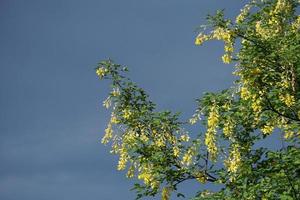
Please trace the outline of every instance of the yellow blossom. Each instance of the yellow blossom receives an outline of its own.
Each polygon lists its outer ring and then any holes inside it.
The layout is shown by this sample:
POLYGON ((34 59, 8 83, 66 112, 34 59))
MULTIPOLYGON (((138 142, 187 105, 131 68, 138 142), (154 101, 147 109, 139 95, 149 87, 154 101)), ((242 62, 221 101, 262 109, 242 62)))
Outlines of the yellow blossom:
POLYGON ((224 51, 227 52, 233 52, 234 50, 233 44, 231 43, 226 43, 224 47, 224 51))
POLYGON ((145 133, 143 133, 138 137, 142 140, 141 141, 145 142, 149 141, 149 139, 145 133))
POLYGON ((233 122, 229 121, 228 121, 224 124, 223 131, 224 135, 228 137, 231 136, 234 128, 234 126, 233 122))
POLYGON ((244 8, 242 9, 241 10, 240 14, 238 15, 236 19, 236 23, 242 23, 245 19, 246 17, 249 13, 249 11, 251 7, 249 4, 246 4, 244 8))
POLYGON ((296 133, 290 130, 289 130, 285 131, 285 133, 284 138, 287 139, 292 138, 294 135, 296 133))
POLYGON ((107 71, 108 70, 102 67, 101 67, 96 70, 96 74, 101 78, 102 78, 106 75, 107 71))
POLYGON ((123 116, 125 119, 129 119, 131 117, 132 113, 129 109, 125 109, 124 111, 123 109, 123 116))
MULTIPOLYGON (((261 112, 262 108, 261 103, 261 99, 259 98, 255 99, 253 100, 255 101, 253 101, 251 106, 254 112, 258 113, 257 114, 261 112)), ((255 98, 254 96, 253 98, 255 98)))
POLYGON ((225 54, 222 56, 222 60, 225 64, 229 64, 231 62, 232 56, 229 55, 229 54, 225 54))
POLYGON ((155 141, 155 145, 159 147, 162 147, 166 145, 165 142, 165 140, 161 137, 157 138, 155 141))
POLYGON ((120 91, 119 88, 113 88, 113 90, 111 94, 113 95, 111 96, 119 96, 120 95, 120 91))
POLYGON ((282 102, 283 102, 289 107, 293 106, 295 103, 295 99, 293 95, 286 93, 288 94, 282 95, 279 96, 279 97, 282 102))
POLYGON ((207 131, 205 135, 205 145, 206 145, 212 159, 214 160, 216 157, 217 153, 216 138, 215 136, 217 131, 216 130, 219 120, 219 114, 216 105, 213 105, 210 110, 209 115, 207 121, 208 124, 207 131))
POLYGON ((178 146, 174 146, 173 149, 173 154, 175 157, 179 157, 180 153, 180 150, 178 146))
POLYGON ((195 45, 200 45, 205 41, 209 39, 210 38, 206 35, 201 33, 196 37, 195 41, 195 45))
POLYGON ((127 167, 126 166, 128 159, 128 155, 126 150, 123 146, 120 150, 120 155, 118 163, 118 165, 117 169, 119 170, 123 170, 127 167))
POLYGON ((131 165, 128 170, 127 175, 126 173, 127 178, 133 178, 134 177, 134 173, 135 169, 133 165, 131 165))
POLYGON ((191 150, 189 149, 183 156, 182 160, 182 164, 188 166, 192 163, 192 159, 193 155, 191 150))
POLYGON ((145 164, 139 167, 139 172, 138 179, 142 180, 145 184, 145 185, 149 186, 153 189, 159 187, 159 181, 156 179, 155 174, 152 169, 154 167, 150 164, 145 164))
POLYGON ((118 124, 119 122, 115 114, 113 112, 111 115, 111 120, 109 121, 113 124, 118 124))
POLYGON ((180 140, 184 142, 188 142, 190 138, 187 134, 183 134, 185 135, 181 135, 180 140))
POLYGON ((196 179, 197 181, 201 183, 205 183, 207 179, 206 175, 202 172, 199 171, 192 174, 196 177, 196 179))
POLYGON ((232 144, 231 150, 229 156, 225 162, 226 167, 229 172, 236 173, 241 163, 241 155, 239 149, 240 148, 238 144, 232 144))
POLYGON ((248 87, 243 86, 241 89, 241 98, 244 100, 248 100, 251 96, 251 94, 247 88, 248 87))
POLYGON ((106 100, 103 101, 103 106, 107 109, 111 106, 112 102, 111 101, 110 95, 106 100))
POLYGON ((101 142, 101 143, 106 144, 108 143, 113 136, 112 124, 110 123, 109 123, 107 128, 105 130, 105 134, 102 139, 101 142))
POLYGON ((161 198, 162 197, 161 199, 164 200, 169 200, 170 198, 171 192, 171 188, 167 187, 164 187, 162 190, 161 198))
POLYGON ((274 128, 275 127, 270 124, 266 124, 262 129, 261 127, 261 131, 265 134, 269 134, 273 132, 274 128))

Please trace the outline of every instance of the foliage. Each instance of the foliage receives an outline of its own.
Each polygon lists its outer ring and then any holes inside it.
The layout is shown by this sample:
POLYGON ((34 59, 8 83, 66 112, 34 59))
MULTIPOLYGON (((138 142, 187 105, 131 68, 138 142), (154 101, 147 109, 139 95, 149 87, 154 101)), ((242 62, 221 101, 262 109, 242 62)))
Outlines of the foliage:
POLYGON ((178 198, 185 195, 176 192, 178 185, 186 180, 195 179, 201 184, 212 182, 223 186, 221 190, 216 192, 203 190, 198 192, 194 199, 300 199, 300 152, 299 148, 300 126, 300 17, 297 13, 300 2, 295 0, 254 0, 245 5, 235 20, 225 19, 223 12, 219 11, 213 16, 208 16, 208 24, 200 34, 196 37, 195 44, 199 45, 208 40, 223 40, 225 53, 222 57, 223 63, 235 63, 234 75, 238 78, 232 87, 219 93, 208 93, 196 101, 198 104, 196 112, 189 121, 191 125, 201 122, 207 131, 191 138, 184 128, 188 123, 179 121, 179 114, 173 114, 169 111, 157 112, 154 103, 150 101, 144 90, 140 88, 124 75, 129 70, 125 67, 114 63, 110 60, 100 62, 96 70, 97 75, 102 79, 110 79, 112 83, 112 90, 104 103, 105 108, 112 108, 111 118, 102 141, 105 145, 111 141, 112 147, 111 152, 119 155, 118 171, 127 169, 127 178, 137 177, 141 181, 134 186, 138 198, 145 196, 154 196, 160 192, 163 200, 169 200, 171 193, 177 193, 178 198), (281 148, 274 150, 262 147, 254 148, 255 144, 276 132, 282 134, 282 141, 277 141, 277 145, 282 144, 281 148))

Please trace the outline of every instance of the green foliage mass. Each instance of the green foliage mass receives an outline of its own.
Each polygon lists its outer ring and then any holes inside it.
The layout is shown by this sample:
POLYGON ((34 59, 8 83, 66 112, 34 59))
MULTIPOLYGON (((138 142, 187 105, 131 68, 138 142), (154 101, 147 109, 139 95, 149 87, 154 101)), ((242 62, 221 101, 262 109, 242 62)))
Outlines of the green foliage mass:
POLYGON ((208 93, 197 100, 196 112, 188 122, 179 121, 179 114, 166 111, 158 112, 154 103, 150 101, 145 91, 125 76, 127 68, 114 63, 110 60, 100 62, 96 72, 100 79, 110 79, 112 90, 103 105, 112 110, 111 118, 102 141, 105 144, 109 143, 113 146, 111 152, 119 156, 118 170, 127 170, 127 177, 140 179, 133 187, 137 194, 137 199, 147 196, 154 196, 160 193, 163 200, 168 200, 173 192, 178 197, 184 197, 178 190, 178 186, 187 180, 194 179, 202 185, 212 182, 222 186, 219 191, 215 192, 200 189, 194 199, 243 199, 252 200, 280 199, 285 200, 300 199, 300 152, 299 148, 300 124, 300 17, 297 13, 300 4, 299 0, 254 0, 245 5, 235 20, 225 19, 223 12, 219 10, 214 16, 208 16, 208 23, 195 39, 195 45, 201 45, 204 41, 219 40, 224 42, 224 54, 222 58, 223 62, 234 65, 234 74, 237 78, 233 86, 219 93, 208 93), (276 142, 282 146, 275 150, 262 147, 253 148, 257 143, 276 132, 281 135, 281 141, 276 142), (185 127, 200 123, 207 128, 205 132, 193 134, 186 131, 185 127))

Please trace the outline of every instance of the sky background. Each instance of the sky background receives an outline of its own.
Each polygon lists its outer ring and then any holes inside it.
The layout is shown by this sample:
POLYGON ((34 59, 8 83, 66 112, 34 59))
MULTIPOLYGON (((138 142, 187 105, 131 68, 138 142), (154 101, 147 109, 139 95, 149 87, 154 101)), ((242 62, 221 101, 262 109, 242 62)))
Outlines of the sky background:
MULTIPOLYGON (((231 74, 234 66, 222 64, 220 57, 223 52, 222 42, 209 42, 199 48, 194 45, 195 31, 197 26, 204 24, 206 15, 224 7, 228 16, 235 16, 246 1, 225 0, 58 0, 0 0, 0 180, 0 200, 52 200, 56 199, 73 200, 105 200, 134 199, 135 194, 130 190, 133 181, 128 181, 122 172, 116 170, 117 158, 109 154, 109 148, 102 145, 100 141, 109 118, 110 113, 101 106, 109 91, 107 82, 99 81, 95 74, 94 69, 101 60, 111 57, 115 62, 129 66, 131 79, 145 89, 159 108, 182 112, 182 118, 187 119, 193 114, 196 105, 194 100, 207 91, 216 91, 231 86, 233 79, 231 74)), ((192 195, 203 186, 192 182, 182 186, 182 190, 192 195)))

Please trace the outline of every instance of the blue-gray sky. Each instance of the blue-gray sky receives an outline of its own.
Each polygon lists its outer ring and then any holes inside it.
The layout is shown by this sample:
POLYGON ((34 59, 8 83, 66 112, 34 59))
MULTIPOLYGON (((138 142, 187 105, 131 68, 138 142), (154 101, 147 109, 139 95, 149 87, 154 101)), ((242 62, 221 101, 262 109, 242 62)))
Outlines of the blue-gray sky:
MULTIPOLYGON (((131 78, 148 92, 159 108, 183 112, 183 119, 191 116, 195 108, 194 99, 201 96, 204 91, 214 91, 225 88, 232 84, 231 74, 233 66, 221 64, 222 43, 210 42, 200 47, 194 47, 195 30, 198 25, 204 24, 206 15, 224 7, 228 16, 234 16, 245 2, 230 0, 224 1, 214 0, 49 0, 0 0, 0 164, 0 200, 51 200, 55 199, 74 200, 100 200, 134 199, 134 193, 129 191, 132 182, 124 178, 124 173, 116 171, 116 157, 109 154, 109 148, 104 146, 99 142, 108 120, 109 112, 100 106, 108 92, 108 84, 98 80, 93 69, 99 61, 109 57, 119 63, 129 66, 131 78)), ((190 182, 191 188, 195 189, 202 186, 190 182)))

